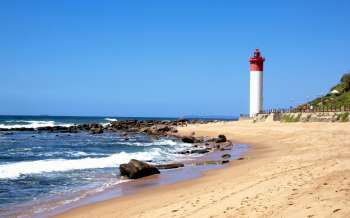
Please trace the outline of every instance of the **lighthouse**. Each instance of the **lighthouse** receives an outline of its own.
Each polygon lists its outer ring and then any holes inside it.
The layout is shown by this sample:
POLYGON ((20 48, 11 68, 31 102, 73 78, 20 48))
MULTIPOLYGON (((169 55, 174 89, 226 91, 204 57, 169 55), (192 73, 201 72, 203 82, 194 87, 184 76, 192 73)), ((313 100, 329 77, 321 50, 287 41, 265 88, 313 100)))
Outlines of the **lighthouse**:
POLYGON ((256 114, 260 113, 263 109, 263 64, 265 60, 261 55, 259 49, 255 49, 254 54, 254 56, 249 59, 250 65, 250 117, 254 117, 256 114))

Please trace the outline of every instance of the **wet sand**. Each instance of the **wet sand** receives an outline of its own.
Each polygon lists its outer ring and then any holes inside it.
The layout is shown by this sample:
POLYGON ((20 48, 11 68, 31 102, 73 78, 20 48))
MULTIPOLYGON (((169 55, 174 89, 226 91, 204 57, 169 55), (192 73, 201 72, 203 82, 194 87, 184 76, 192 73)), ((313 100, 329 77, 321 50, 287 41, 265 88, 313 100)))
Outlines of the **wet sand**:
POLYGON ((54 201, 50 202, 49 206, 56 209, 51 209, 43 204, 35 207, 29 206, 27 211, 20 211, 19 216, 30 217, 49 217, 54 216, 75 208, 94 203, 107 200, 118 197, 126 196, 147 189, 175 183, 180 181, 192 179, 202 176, 203 172, 210 170, 219 169, 228 165, 219 163, 223 160, 233 160, 242 157, 248 150, 248 146, 241 144, 235 144, 230 149, 226 149, 222 151, 218 150, 197 156, 187 156, 188 159, 180 160, 180 162, 185 164, 185 167, 182 167, 173 169, 161 170, 161 174, 150 176, 135 180, 130 180, 120 181, 121 183, 112 186, 100 192, 94 192, 94 190, 89 190, 89 194, 83 191, 78 195, 79 200, 62 205, 63 204, 58 204, 54 201), (36 214, 30 211, 37 209, 42 206, 41 210, 48 211, 42 213, 36 214), (228 159, 223 159, 221 155, 229 154, 232 156, 228 159), (211 164, 203 164, 207 162, 211 162, 211 164))
POLYGON ((222 122, 222 123, 190 125, 179 129, 179 133, 185 135, 195 132, 197 136, 216 136, 223 133, 231 140, 251 145, 251 150, 245 155, 244 160, 236 160, 231 162, 229 167, 208 171, 201 177, 172 184, 148 189, 123 197, 100 202, 71 210, 57 217, 178 217, 320 217, 350 217, 350 123, 272 123, 222 122))

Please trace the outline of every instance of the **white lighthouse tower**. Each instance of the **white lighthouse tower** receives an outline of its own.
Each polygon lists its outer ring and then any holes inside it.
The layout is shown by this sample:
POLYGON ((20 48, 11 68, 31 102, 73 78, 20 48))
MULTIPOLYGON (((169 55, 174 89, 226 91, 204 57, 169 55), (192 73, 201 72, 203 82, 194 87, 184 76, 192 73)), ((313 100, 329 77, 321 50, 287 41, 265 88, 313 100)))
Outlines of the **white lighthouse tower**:
POLYGON ((254 54, 254 56, 249 59, 250 65, 250 117, 254 117, 256 114, 260 113, 263 109, 263 64, 265 60, 261 55, 259 49, 255 49, 254 54))

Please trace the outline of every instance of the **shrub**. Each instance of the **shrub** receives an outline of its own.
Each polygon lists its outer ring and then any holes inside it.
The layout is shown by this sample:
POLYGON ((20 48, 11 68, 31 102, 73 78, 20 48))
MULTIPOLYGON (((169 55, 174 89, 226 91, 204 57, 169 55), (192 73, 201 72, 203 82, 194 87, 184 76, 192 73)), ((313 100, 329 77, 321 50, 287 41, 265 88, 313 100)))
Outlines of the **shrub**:
POLYGON ((338 94, 340 94, 344 93, 348 91, 350 87, 350 83, 340 82, 342 83, 337 84, 336 86, 332 87, 331 91, 336 90, 340 93, 338 94))
POLYGON ((337 119, 342 122, 346 122, 349 121, 349 112, 344 112, 346 113, 342 113, 338 115, 337 119))
POLYGON ((301 117, 301 113, 297 114, 297 116, 294 116, 294 114, 285 114, 281 117, 281 121, 284 122, 299 122, 301 117))
POLYGON ((345 74, 341 77, 341 82, 344 83, 350 84, 350 72, 345 74))

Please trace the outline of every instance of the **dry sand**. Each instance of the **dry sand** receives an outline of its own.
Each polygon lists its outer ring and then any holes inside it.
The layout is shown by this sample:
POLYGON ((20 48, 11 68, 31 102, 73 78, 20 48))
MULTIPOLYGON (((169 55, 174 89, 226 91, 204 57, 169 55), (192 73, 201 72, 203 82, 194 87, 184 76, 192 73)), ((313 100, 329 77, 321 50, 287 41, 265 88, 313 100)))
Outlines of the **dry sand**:
POLYGON ((198 217, 202 218, 209 217, 350 217, 350 123, 270 123, 227 122, 221 123, 192 125, 179 129, 181 134, 189 134, 194 131, 197 136, 216 136, 223 133, 232 140, 252 145, 250 152, 244 156, 244 160, 231 161, 230 166, 222 169, 209 171, 199 178, 180 182, 170 185, 148 189, 131 195, 77 208, 60 215, 59 217, 111 217, 115 218, 134 217, 198 217))

